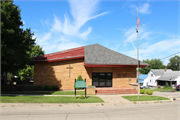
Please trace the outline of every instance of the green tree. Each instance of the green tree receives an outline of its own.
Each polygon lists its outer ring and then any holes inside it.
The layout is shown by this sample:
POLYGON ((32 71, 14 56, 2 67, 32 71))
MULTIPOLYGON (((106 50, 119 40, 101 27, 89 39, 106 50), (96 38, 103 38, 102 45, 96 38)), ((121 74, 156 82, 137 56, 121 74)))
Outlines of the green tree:
POLYGON ((169 59, 169 63, 167 64, 167 68, 170 69, 175 70, 179 70, 179 65, 180 57, 177 55, 169 59))
POLYGON ((13 1, 1 1, 1 5, 0 3, 1 9, 1 60, 2 62, 1 71, 9 72, 13 73, 25 67, 30 61, 30 54, 29 55, 28 52, 30 53, 32 47, 33 46, 35 45, 35 39, 31 38, 33 37, 33 32, 32 34, 30 28, 25 30, 24 31, 22 27, 23 25, 23 21, 22 23, 21 18, 19 6, 15 6, 17 5, 13 4, 13 1))
POLYGON ((164 69, 165 67, 166 66, 162 64, 164 63, 159 59, 150 59, 152 60, 146 59, 148 60, 144 60, 142 61, 151 65, 143 68, 140 68, 139 70, 141 74, 148 74, 148 72, 152 69, 164 69))
MULTIPOLYGON (((21 80, 26 80, 28 78, 34 78, 34 65, 29 65, 27 64, 24 69, 20 70, 18 73, 21 80)), ((35 45, 37 46, 32 47, 31 52, 29 52, 29 53, 31 57, 31 58, 44 55, 44 51, 42 49, 39 45, 35 45)))

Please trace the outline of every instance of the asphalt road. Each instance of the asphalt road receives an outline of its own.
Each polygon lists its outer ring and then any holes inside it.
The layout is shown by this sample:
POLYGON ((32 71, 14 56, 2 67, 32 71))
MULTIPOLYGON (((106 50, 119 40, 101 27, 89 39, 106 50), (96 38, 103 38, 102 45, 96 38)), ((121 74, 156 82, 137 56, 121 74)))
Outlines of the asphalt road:
POLYGON ((180 101, 176 101, 174 102, 158 103, 136 104, 107 104, 109 103, 101 104, 102 103, 96 104, 15 104, 11 103, 7 104, 1 104, 1 120, 180 120, 180 101))

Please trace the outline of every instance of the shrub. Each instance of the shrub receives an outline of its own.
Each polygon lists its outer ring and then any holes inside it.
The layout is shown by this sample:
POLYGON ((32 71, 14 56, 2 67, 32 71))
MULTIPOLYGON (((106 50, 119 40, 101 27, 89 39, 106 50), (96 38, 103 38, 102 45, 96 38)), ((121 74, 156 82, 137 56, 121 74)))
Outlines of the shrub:
POLYGON ((83 81, 82 77, 81 76, 80 74, 77 79, 77 81, 83 81))
POLYGON ((24 91, 34 91, 35 87, 34 89, 34 86, 20 86, 19 90, 24 91))
POLYGON ((165 84, 165 88, 163 89, 171 89, 171 88, 168 83, 167 81, 165 84))
POLYGON ((51 90, 51 86, 47 85, 45 86, 44 87, 45 92, 46 91, 50 91, 51 90))
POLYGON ((169 87, 169 85, 167 81, 165 84, 165 85, 168 89, 169 87))
POLYGON ((147 89, 146 94, 151 95, 153 94, 153 91, 152 90, 148 90, 147 89))
POLYGON ((60 88, 56 85, 53 85, 52 88, 53 91, 58 91, 59 89, 60 88))
POLYGON ((85 97, 81 95, 79 98, 81 99, 85 99, 85 97))
POLYGON ((42 91, 43 89, 44 88, 40 85, 36 85, 35 87, 34 85, 34 90, 38 91, 42 91))
POLYGON ((145 94, 145 89, 140 89, 140 94, 145 94))

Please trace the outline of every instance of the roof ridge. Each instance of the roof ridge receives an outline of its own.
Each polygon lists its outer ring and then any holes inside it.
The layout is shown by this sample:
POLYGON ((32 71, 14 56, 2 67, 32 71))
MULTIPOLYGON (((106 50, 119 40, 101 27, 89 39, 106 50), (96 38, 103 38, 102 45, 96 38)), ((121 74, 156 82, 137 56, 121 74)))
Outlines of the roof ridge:
MULTIPOLYGON (((85 56, 85 62, 86 64, 90 64, 105 65, 103 64, 113 65, 117 64, 118 65, 137 65, 137 59, 131 57, 126 55, 110 49, 101 45, 96 43, 97 44, 87 45, 89 46, 84 46, 85 56)), ((140 65, 145 66, 150 65, 139 60, 140 64, 140 65)))

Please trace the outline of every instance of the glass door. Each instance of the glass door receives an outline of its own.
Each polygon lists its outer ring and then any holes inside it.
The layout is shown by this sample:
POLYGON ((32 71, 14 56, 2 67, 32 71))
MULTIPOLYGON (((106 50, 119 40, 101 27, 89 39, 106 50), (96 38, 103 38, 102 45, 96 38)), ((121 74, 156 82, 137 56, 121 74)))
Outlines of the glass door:
POLYGON ((92 73, 92 85, 98 87, 112 87, 112 73, 92 73))
POLYGON ((112 86, 112 73, 106 73, 106 86, 112 86))
POLYGON ((95 86, 99 86, 99 81, 98 83, 99 79, 98 76, 99 78, 99 74, 97 73, 93 73, 92 76, 92 83, 93 81, 92 85, 95 86))
POLYGON ((99 73, 99 86, 105 86, 105 82, 106 80, 105 77, 106 79, 105 73, 99 73))

